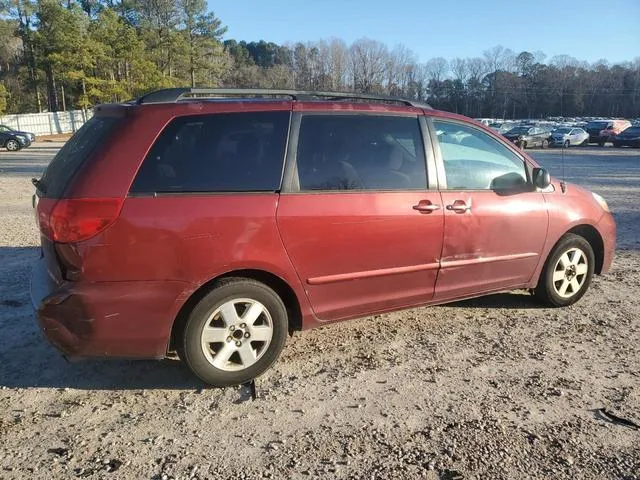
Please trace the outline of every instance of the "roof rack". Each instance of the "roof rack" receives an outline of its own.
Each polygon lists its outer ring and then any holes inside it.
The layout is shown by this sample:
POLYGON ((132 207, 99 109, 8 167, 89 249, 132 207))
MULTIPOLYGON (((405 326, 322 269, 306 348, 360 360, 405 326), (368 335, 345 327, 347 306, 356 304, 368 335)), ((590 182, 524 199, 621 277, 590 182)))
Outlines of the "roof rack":
POLYGON ((348 100, 361 100, 400 104, 419 108, 432 109, 429 105, 423 102, 390 96, 374 94, 366 94, 351 92, 327 92, 269 89, 246 89, 224 88, 170 88, 151 92, 140 97, 135 102, 139 104, 173 103, 183 100, 211 99, 229 97, 251 97, 255 98, 276 97, 284 97, 294 100, 316 101, 321 100, 329 101, 348 100))

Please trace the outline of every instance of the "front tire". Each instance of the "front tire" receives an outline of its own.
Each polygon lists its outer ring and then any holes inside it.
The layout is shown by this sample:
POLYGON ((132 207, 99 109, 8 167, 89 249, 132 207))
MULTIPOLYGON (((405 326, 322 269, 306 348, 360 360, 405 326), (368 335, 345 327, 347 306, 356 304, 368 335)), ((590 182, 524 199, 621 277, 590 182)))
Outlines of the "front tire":
POLYGON ((541 148, 544 149, 548 148, 549 144, 548 139, 547 141, 546 139, 542 141, 541 148))
POLYGON ((564 148, 569 148, 570 144, 570 141, 568 140, 566 140, 563 145, 564 148))
POLYGON ((20 145, 18 141, 14 139, 10 139, 6 142, 5 147, 7 151, 16 151, 20 150, 20 145))
POLYGON ((256 378, 266 371, 277 359, 285 344, 288 330, 287 310, 279 296, 265 284, 250 279, 230 278, 222 281, 196 305, 188 317, 183 334, 181 353, 185 362, 196 376, 210 385, 223 387, 241 384, 256 378))
POLYGON ((554 307, 561 307, 570 305, 576 302, 584 295, 590 284, 594 272, 595 258, 591 245, 583 237, 570 233, 563 236, 554 248, 548 257, 535 291, 536 297, 545 304, 554 307))

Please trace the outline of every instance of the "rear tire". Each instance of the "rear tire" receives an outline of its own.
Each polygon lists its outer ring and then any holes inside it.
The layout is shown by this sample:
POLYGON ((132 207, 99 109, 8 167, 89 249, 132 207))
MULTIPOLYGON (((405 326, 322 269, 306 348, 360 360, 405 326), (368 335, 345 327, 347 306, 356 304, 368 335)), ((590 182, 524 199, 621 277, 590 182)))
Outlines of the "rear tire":
POLYGON ((594 272, 595 258, 592 248, 588 241, 582 237, 574 234, 568 233, 561 238, 551 252, 545 264, 535 291, 535 296, 543 303, 552 307, 562 307, 570 305, 578 301, 588 289, 594 272))
POLYGON ((180 352, 183 359, 195 375, 208 384, 220 387, 238 385, 256 378, 266 371, 277 359, 285 344, 288 330, 287 310, 279 296, 265 284, 250 279, 238 278, 230 278, 222 281, 197 304, 189 315, 185 327, 182 339, 180 352))

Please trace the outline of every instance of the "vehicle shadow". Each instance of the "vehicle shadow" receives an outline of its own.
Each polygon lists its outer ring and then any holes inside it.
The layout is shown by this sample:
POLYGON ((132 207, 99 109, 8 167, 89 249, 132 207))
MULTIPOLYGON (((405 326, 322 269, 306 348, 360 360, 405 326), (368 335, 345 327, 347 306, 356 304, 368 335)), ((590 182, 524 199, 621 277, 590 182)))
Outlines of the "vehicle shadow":
POLYGON ((205 385, 191 374, 183 362, 175 360, 148 361, 120 360, 86 360, 68 363, 43 337, 36 320, 29 296, 29 280, 31 268, 38 257, 39 249, 35 247, 0 247, 0 265, 4 266, 0 280, 0 365, 0 388, 68 388, 86 390, 155 389, 199 389, 205 385))
POLYGON ((534 296, 524 291, 520 290, 518 291, 498 293, 466 300, 459 301, 442 305, 443 306, 463 308, 485 308, 489 309, 493 308, 504 309, 540 309, 546 307, 536 300, 534 296))

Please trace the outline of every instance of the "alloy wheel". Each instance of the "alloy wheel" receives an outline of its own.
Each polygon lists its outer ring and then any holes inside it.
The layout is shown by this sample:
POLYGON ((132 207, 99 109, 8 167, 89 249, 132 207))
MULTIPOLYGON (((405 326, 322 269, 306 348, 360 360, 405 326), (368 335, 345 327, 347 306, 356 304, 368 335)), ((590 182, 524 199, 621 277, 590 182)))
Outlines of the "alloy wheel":
POLYGON ((584 284, 587 277, 588 269, 588 262, 586 254, 579 248, 573 247, 562 254, 555 265, 553 273, 553 288, 558 295, 563 298, 570 298, 578 293, 584 284))
POLYGON ((256 363, 266 352, 274 334, 272 317, 266 307, 256 300, 247 298, 239 298, 228 301, 217 308, 213 312, 208 318, 201 333, 201 347, 206 358, 215 368, 225 371, 237 371, 246 369, 256 363))

